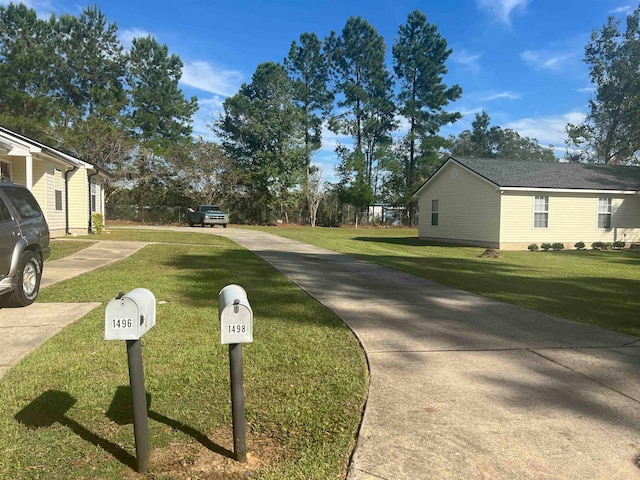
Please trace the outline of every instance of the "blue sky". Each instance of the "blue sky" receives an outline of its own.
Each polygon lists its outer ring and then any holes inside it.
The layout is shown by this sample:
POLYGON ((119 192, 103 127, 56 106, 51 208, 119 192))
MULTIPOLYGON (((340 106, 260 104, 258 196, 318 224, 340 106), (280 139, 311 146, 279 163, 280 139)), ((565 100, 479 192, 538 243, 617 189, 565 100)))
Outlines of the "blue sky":
MULTIPOLYGON (((463 90, 462 98, 450 105, 450 110, 462 112, 463 119, 441 130, 444 135, 455 134, 471 126, 475 113, 485 109, 495 125, 515 129, 522 135, 537 138, 542 144, 558 146, 558 157, 564 153, 564 128, 567 122, 579 123, 586 113, 588 100, 593 91, 589 79, 587 66, 583 63, 584 49, 592 31, 601 27, 610 15, 622 20, 638 5, 624 0, 347 0, 225 1, 105 0, 96 3, 111 21, 117 23, 122 41, 128 45, 133 37, 151 34, 181 57, 184 63, 182 87, 187 96, 197 95, 201 106, 194 123, 194 133, 212 137, 206 125, 216 118, 226 96, 234 94, 243 82, 248 82, 259 63, 267 61, 283 61, 291 44, 302 32, 315 32, 321 39, 332 30, 340 32, 350 16, 361 16, 374 26, 386 40, 388 63, 391 68, 390 50, 400 24, 404 24, 410 11, 418 9, 425 13, 429 22, 436 24, 453 51, 448 63, 447 84, 460 84, 463 90)), ((88 4, 67 0, 32 0, 26 3, 42 15, 69 13, 76 15, 88 4)), ((323 149, 313 159, 329 173, 336 158, 333 151, 337 137, 326 130, 323 140, 323 149)))

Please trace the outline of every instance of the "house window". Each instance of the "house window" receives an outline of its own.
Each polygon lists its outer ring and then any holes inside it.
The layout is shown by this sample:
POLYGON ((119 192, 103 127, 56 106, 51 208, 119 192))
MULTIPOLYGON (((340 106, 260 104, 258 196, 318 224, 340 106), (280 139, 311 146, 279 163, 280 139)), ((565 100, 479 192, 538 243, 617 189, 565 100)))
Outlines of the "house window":
POLYGON ((63 211, 63 180, 62 171, 58 169, 54 169, 54 183, 55 205, 55 211, 63 211))
POLYGON ((431 209, 431 225, 436 226, 438 225, 439 215, 439 200, 435 199, 437 200, 432 200, 431 209))
POLYGON ((549 196, 534 196, 534 228, 548 228, 549 202, 549 196))
POLYGON ((97 187, 96 183, 91 182, 91 211, 96 213, 97 209, 97 187))
POLYGON ((611 229, 612 204, 612 199, 609 197, 600 197, 598 200, 598 229, 611 229))

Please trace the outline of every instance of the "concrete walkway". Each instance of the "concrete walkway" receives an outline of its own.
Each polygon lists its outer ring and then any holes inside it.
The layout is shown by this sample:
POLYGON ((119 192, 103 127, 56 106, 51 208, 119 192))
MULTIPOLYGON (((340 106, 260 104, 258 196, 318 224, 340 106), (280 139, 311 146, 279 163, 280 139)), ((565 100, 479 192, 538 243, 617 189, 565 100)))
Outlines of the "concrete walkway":
MULTIPOLYGON (((102 303, 97 302, 87 303, 41 303, 36 302, 28 307, 0 309, 0 379, 14 365, 39 345, 54 335, 64 327, 80 318, 102 303)), ((103 241, 65 258, 45 263, 41 284, 42 288, 112 263, 128 256, 137 251, 146 244, 142 242, 125 242, 103 241)))
POLYGON ((228 237, 259 255, 340 316, 357 335, 366 351, 371 371, 369 396, 356 449, 348 476, 348 480, 447 479, 625 479, 640 478, 636 461, 640 453, 640 339, 560 319, 537 312, 491 300, 327 250, 256 231, 208 228, 207 232, 228 237))

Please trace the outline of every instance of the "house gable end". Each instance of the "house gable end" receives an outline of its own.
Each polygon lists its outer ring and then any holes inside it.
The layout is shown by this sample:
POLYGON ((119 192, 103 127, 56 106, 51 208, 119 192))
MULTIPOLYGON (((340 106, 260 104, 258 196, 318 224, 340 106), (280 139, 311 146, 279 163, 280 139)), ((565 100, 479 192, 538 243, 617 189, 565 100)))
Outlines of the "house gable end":
POLYGON ((468 172, 475 177, 491 185, 496 188, 500 187, 497 184, 463 164, 453 157, 448 157, 448 159, 419 187, 413 195, 413 198, 419 198, 423 191, 441 175, 445 170, 447 166, 454 164, 468 172))

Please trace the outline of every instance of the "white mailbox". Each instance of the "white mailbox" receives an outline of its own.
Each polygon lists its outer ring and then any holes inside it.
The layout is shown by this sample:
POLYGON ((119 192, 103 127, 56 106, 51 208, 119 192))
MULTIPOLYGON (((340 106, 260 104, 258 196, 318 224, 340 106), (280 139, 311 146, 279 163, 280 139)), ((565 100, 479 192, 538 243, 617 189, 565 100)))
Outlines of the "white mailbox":
POLYGON ((246 292, 241 286, 232 284, 225 287, 219 292, 219 314, 221 329, 221 344, 250 343, 253 341, 253 312, 249 303, 246 292))
POLYGON ((106 308, 105 317, 105 340, 137 340, 151 328, 155 325, 156 315, 156 298, 152 292, 144 288, 137 288, 126 294, 120 294, 115 298, 109 301, 106 308))

